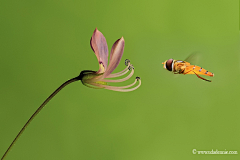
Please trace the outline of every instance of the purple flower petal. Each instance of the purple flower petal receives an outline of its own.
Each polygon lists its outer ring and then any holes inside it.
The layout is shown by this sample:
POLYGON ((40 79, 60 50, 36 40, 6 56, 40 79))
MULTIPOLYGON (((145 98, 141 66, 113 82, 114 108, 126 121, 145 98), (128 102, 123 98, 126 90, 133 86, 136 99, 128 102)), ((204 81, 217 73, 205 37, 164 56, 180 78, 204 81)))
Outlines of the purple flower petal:
POLYGON ((106 70, 104 74, 104 77, 106 77, 112 73, 118 65, 120 61, 123 54, 125 41, 124 40, 123 36, 122 38, 118 39, 113 45, 111 51, 110 57, 110 61, 109 65, 106 70))
POLYGON ((99 63, 100 67, 98 72, 104 72, 106 70, 108 62, 108 48, 106 40, 102 33, 96 28, 94 31, 92 36, 90 42, 91 47, 94 52, 95 53, 99 63), (102 71, 101 65, 103 65, 104 69, 104 71, 102 71))

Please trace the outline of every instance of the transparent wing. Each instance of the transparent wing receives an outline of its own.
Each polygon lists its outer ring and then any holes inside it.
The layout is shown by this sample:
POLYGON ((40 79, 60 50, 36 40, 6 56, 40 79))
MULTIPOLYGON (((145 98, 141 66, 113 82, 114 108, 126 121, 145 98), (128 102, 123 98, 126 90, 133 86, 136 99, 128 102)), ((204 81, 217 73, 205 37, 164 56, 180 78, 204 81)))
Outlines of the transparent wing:
POLYGON ((200 54, 196 52, 194 52, 190 54, 184 61, 188 62, 193 65, 199 64, 198 63, 200 58, 200 54))

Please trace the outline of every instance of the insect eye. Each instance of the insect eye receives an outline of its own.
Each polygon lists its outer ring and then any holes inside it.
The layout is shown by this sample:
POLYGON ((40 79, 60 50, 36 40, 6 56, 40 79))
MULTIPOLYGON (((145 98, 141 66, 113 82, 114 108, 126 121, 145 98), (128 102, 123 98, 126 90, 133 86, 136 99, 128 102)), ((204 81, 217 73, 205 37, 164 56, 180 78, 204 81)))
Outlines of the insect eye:
POLYGON ((166 63, 165 66, 166 64, 166 69, 170 71, 172 71, 172 67, 173 59, 169 59, 169 61, 168 59, 166 63))

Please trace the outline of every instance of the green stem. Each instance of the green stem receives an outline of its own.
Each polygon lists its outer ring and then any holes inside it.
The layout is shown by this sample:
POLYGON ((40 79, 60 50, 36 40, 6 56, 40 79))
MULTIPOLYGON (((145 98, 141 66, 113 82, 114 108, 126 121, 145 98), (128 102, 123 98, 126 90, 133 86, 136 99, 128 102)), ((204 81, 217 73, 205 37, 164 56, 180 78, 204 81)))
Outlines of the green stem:
POLYGON ((22 128, 18 134, 12 142, 10 146, 8 147, 7 151, 6 151, 1 159, 2 160, 4 160, 5 156, 6 157, 10 150, 19 138, 24 131, 25 129, 36 116, 43 108, 59 91, 69 84, 76 81, 80 80, 79 77, 74 77, 76 78, 73 78, 69 80, 64 83, 51 94, 42 104, 29 119, 26 123, 22 128))

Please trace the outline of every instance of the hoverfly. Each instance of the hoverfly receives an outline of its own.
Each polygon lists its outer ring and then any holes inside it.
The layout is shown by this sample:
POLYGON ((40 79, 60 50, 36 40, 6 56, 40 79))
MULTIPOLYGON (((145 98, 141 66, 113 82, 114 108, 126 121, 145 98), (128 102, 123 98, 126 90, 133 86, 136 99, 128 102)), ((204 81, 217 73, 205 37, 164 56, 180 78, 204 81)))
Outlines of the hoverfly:
MULTIPOLYGON (((162 63, 164 68, 169 71, 173 72, 175 74, 194 74, 199 78, 206 81, 211 82, 211 80, 208 80, 198 75, 204 75, 213 77, 214 75, 213 73, 206 70, 201 67, 195 65, 191 65, 186 59, 185 61, 179 60, 169 59, 162 63)), ((187 58, 188 59, 189 59, 193 57, 192 55, 187 58)))

